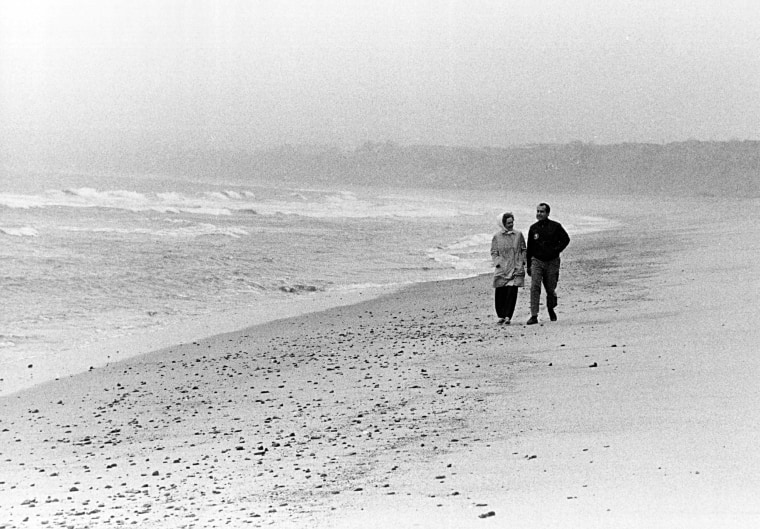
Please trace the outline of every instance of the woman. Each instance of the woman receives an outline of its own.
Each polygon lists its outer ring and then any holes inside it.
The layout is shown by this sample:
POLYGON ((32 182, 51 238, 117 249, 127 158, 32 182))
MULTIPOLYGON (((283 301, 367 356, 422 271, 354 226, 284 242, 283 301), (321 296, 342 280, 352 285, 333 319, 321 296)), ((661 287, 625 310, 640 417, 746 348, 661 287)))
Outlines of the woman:
POLYGON ((524 287, 526 248, 526 243, 522 232, 513 230, 514 222, 514 216, 510 211, 499 216, 498 223, 501 230, 493 236, 490 253, 495 268, 493 282, 495 290, 495 307, 499 324, 510 324, 516 304, 519 287, 524 287))

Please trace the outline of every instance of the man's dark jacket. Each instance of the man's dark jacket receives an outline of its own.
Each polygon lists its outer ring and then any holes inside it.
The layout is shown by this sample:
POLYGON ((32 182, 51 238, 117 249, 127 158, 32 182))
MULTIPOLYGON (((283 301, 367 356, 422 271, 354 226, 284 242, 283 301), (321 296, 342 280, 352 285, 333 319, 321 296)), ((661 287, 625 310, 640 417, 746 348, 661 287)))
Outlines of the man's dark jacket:
POLYGON ((533 257, 545 262, 550 261, 558 257, 563 250, 568 246, 570 239, 568 235, 560 223, 547 218, 535 223, 530 227, 528 235, 526 259, 529 267, 533 257))

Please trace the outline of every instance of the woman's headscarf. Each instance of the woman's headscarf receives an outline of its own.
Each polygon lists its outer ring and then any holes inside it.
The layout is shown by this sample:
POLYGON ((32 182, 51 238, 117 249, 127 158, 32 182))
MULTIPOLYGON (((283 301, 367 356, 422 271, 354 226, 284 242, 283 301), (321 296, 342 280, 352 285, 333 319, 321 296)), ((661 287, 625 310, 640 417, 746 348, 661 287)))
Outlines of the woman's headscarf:
POLYGON ((510 217, 514 219, 514 215, 510 212, 506 212, 499 215, 497 224, 503 233, 509 233, 515 229, 509 230, 505 227, 504 222, 505 218, 509 218, 510 217))

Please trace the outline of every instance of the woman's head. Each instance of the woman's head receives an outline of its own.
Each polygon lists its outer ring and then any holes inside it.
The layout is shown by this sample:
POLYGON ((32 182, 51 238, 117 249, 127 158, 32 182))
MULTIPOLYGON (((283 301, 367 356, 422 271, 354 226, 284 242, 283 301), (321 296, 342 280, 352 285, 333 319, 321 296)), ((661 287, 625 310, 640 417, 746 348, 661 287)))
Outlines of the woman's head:
POLYGON ((509 231, 513 228, 514 222, 514 215, 510 212, 505 212, 501 218, 501 225, 505 230, 509 231))

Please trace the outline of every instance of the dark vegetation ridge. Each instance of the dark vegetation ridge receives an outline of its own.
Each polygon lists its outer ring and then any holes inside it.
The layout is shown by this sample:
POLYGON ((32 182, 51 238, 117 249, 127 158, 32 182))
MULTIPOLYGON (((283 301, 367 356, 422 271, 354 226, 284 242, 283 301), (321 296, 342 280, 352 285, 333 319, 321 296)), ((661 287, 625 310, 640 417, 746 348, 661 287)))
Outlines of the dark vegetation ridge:
POLYGON ((627 143, 610 145, 587 144, 579 142, 504 148, 474 148, 368 142, 356 149, 350 150, 320 146, 286 146, 265 150, 225 150, 209 151, 156 147, 138 149, 105 147, 83 149, 73 155, 48 154, 49 166, 55 165, 56 157, 66 160, 70 168, 80 170, 107 170, 185 175, 217 181, 264 181, 284 184, 333 185, 385 185, 403 187, 422 187, 531 190, 542 188, 561 192, 691 195, 753 198, 760 196, 760 141, 703 142, 692 141, 664 144, 627 143))

